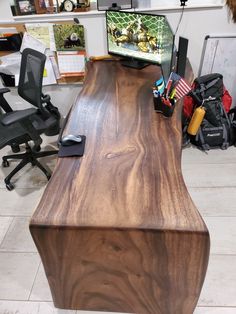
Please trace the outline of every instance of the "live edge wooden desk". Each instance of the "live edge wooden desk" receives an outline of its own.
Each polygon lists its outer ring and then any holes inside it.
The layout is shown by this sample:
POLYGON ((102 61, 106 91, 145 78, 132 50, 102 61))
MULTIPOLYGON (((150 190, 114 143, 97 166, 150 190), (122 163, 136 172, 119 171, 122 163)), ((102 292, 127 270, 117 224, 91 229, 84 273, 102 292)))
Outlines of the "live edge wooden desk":
POLYGON ((65 133, 84 134, 87 138, 85 152, 83 158, 62 158, 58 160, 54 173, 30 222, 30 230, 41 257, 51 290, 55 306, 59 308, 88 310, 115 311, 132 313, 175 314, 192 314, 196 305, 204 279, 209 255, 209 235, 206 227, 191 199, 185 185, 181 171, 181 103, 177 104, 172 118, 166 118, 154 112, 151 92, 152 84, 161 75, 158 67, 150 66, 142 70, 137 70, 123 67, 117 62, 106 61, 89 64, 84 87, 71 112, 65 133))

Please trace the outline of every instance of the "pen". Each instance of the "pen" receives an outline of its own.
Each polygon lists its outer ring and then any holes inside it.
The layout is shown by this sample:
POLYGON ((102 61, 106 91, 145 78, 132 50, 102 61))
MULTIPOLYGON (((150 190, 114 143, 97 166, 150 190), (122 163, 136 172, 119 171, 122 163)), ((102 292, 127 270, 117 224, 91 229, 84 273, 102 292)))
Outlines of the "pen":
POLYGON ((170 98, 171 99, 173 99, 175 96, 176 92, 176 88, 174 88, 171 93, 170 98))
POLYGON ((171 107, 171 103, 170 103, 169 99, 167 99, 163 97, 161 98, 163 99, 161 99, 163 103, 164 104, 168 106, 169 107, 171 107))
POLYGON ((169 79, 165 90, 166 91, 165 94, 167 97, 169 93, 172 85, 172 80, 169 79))

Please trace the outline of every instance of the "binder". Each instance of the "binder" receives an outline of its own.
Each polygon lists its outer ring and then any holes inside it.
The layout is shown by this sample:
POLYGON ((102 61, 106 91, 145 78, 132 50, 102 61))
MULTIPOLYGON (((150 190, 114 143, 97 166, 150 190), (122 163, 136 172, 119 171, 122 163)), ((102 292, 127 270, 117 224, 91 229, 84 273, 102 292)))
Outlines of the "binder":
POLYGON ((22 41, 22 37, 21 34, 12 34, 12 35, 4 37, 0 37, 0 51, 19 51, 21 46, 22 41))

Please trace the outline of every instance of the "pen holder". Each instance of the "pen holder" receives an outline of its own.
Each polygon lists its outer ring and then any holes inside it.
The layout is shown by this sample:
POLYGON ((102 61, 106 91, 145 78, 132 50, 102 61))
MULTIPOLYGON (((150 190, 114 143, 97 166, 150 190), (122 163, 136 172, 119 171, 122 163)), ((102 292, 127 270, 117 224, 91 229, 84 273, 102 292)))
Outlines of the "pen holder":
POLYGON ((171 105, 172 106, 165 104, 162 98, 163 97, 154 97, 153 99, 154 103, 154 107, 155 111, 161 113, 166 117, 171 117, 174 111, 175 105, 175 100, 173 99, 168 99, 171 105))

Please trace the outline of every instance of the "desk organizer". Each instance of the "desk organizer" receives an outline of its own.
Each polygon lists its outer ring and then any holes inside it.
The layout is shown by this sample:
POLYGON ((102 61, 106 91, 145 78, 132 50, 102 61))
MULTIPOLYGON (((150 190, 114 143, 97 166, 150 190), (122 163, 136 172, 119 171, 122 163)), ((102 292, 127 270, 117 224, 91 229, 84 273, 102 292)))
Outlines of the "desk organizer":
POLYGON ((175 105, 175 100, 173 99, 167 99, 167 100, 162 97, 153 97, 154 104, 154 108, 156 112, 162 113, 165 117, 171 117, 174 111, 175 105), (171 104, 170 106, 163 102, 167 101, 171 104))

